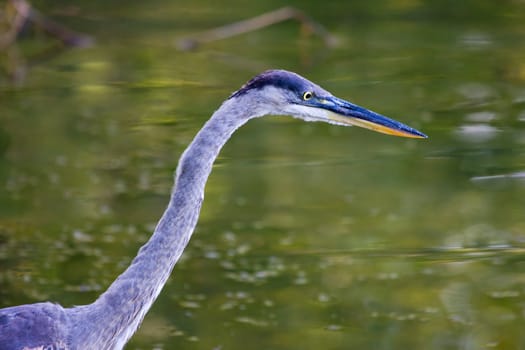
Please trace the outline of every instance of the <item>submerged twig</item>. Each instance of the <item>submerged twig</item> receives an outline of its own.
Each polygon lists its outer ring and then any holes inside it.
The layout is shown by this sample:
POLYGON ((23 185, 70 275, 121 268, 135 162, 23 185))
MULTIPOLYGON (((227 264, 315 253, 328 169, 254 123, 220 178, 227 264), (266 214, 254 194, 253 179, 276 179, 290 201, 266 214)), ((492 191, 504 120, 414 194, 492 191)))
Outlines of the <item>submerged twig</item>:
MULTIPOLYGON (((50 19, 31 6, 29 2, 25 0, 10 0, 8 5, 14 12, 14 19, 10 22, 10 26, 6 33, 0 36, 0 49, 6 48, 15 42, 15 40, 26 24, 31 24, 40 29, 49 36, 57 39, 65 45, 75 47, 85 47, 93 45, 93 40, 90 36, 76 32, 50 19)), ((7 7, 6 9, 6 16, 7 18, 7 7)), ((6 18, 7 22, 10 20, 6 18)))
POLYGON ((194 49, 202 44, 227 38, 237 35, 260 29, 286 20, 293 19, 299 21, 304 28, 322 38, 326 46, 332 47, 337 45, 337 39, 331 34, 319 23, 315 21, 303 12, 293 7, 284 7, 277 10, 271 11, 258 16, 206 31, 191 37, 185 38, 178 41, 178 48, 185 51, 194 49))
POLYGON ((4 33, 0 33, 0 49, 3 49, 11 45, 16 39, 19 33, 21 32, 24 25, 27 21, 28 15, 30 8, 29 4, 26 1, 22 0, 20 1, 11 1, 8 3, 6 3, 5 11, 3 15, 3 19, 7 27, 4 33))

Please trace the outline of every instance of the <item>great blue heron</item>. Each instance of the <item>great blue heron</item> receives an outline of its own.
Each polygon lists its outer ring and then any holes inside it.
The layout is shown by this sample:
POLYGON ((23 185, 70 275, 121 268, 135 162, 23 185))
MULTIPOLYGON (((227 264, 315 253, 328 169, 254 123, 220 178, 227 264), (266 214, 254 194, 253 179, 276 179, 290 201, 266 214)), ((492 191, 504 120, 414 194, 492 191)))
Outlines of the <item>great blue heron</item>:
POLYGON ((296 74, 282 70, 269 70, 253 78, 226 100, 199 132, 180 158, 175 176, 175 184, 167 207, 148 242, 140 250, 130 265, 97 300, 88 305, 65 308, 53 303, 47 302, 5 308, 0 310, 0 350, 42 349, 96 350, 105 349, 122 349, 139 326, 145 315, 157 297, 186 246, 196 225, 204 195, 205 184, 218 153, 234 131, 252 118, 268 115, 288 115, 308 121, 321 121, 344 126, 355 125, 392 135, 415 138, 426 138, 426 135, 408 126, 336 97, 317 85, 296 74))

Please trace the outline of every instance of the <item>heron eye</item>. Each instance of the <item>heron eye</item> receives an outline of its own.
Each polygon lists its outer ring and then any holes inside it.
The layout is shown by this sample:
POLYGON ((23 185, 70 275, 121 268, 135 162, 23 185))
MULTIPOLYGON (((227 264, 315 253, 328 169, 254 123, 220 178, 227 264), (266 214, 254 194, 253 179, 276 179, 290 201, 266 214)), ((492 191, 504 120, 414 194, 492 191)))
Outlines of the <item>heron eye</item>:
POLYGON ((307 92, 304 92, 303 96, 303 100, 308 101, 306 100, 310 100, 313 96, 313 93, 309 91, 305 91, 307 92))

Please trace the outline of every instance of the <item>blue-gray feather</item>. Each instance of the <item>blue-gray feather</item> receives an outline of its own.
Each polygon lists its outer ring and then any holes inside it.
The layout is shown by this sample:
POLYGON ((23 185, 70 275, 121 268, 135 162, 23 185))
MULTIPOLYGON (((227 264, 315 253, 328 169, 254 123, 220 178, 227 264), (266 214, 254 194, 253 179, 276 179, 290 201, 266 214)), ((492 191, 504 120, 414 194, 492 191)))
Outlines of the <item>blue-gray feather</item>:
POLYGON ((65 310, 59 305, 47 302, 6 308, 0 310, 0 350, 43 349, 66 350, 69 342, 68 337, 68 322, 65 310))

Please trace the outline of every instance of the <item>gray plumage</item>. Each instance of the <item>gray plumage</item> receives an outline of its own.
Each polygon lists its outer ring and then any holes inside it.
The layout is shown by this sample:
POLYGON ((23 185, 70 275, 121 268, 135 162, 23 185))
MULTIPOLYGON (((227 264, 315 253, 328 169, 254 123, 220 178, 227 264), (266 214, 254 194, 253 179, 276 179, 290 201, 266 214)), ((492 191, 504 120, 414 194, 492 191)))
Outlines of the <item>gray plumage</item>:
POLYGON ((400 136, 422 138, 426 136, 415 129, 335 97, 320 87, 294 73, 278 70, 264 72, 254 78, 227 99, 198 133, 181 157, 176 171, 174 188, 168 205, 149 241, 142 247, 130 265, 95 302, 88 305, 66 308, 48 302, 4 308, 0 310, 0 350, 58 349, 79 350, 122 349, 139 326, 148 310, 157 297, 189 241, 197 222, 204 195, 204 189, 214 161, 222 147, 234 131, 250 119, 269 114, 287 114, 309 121, 323 121, 340 125, 357 125, 400 136))

